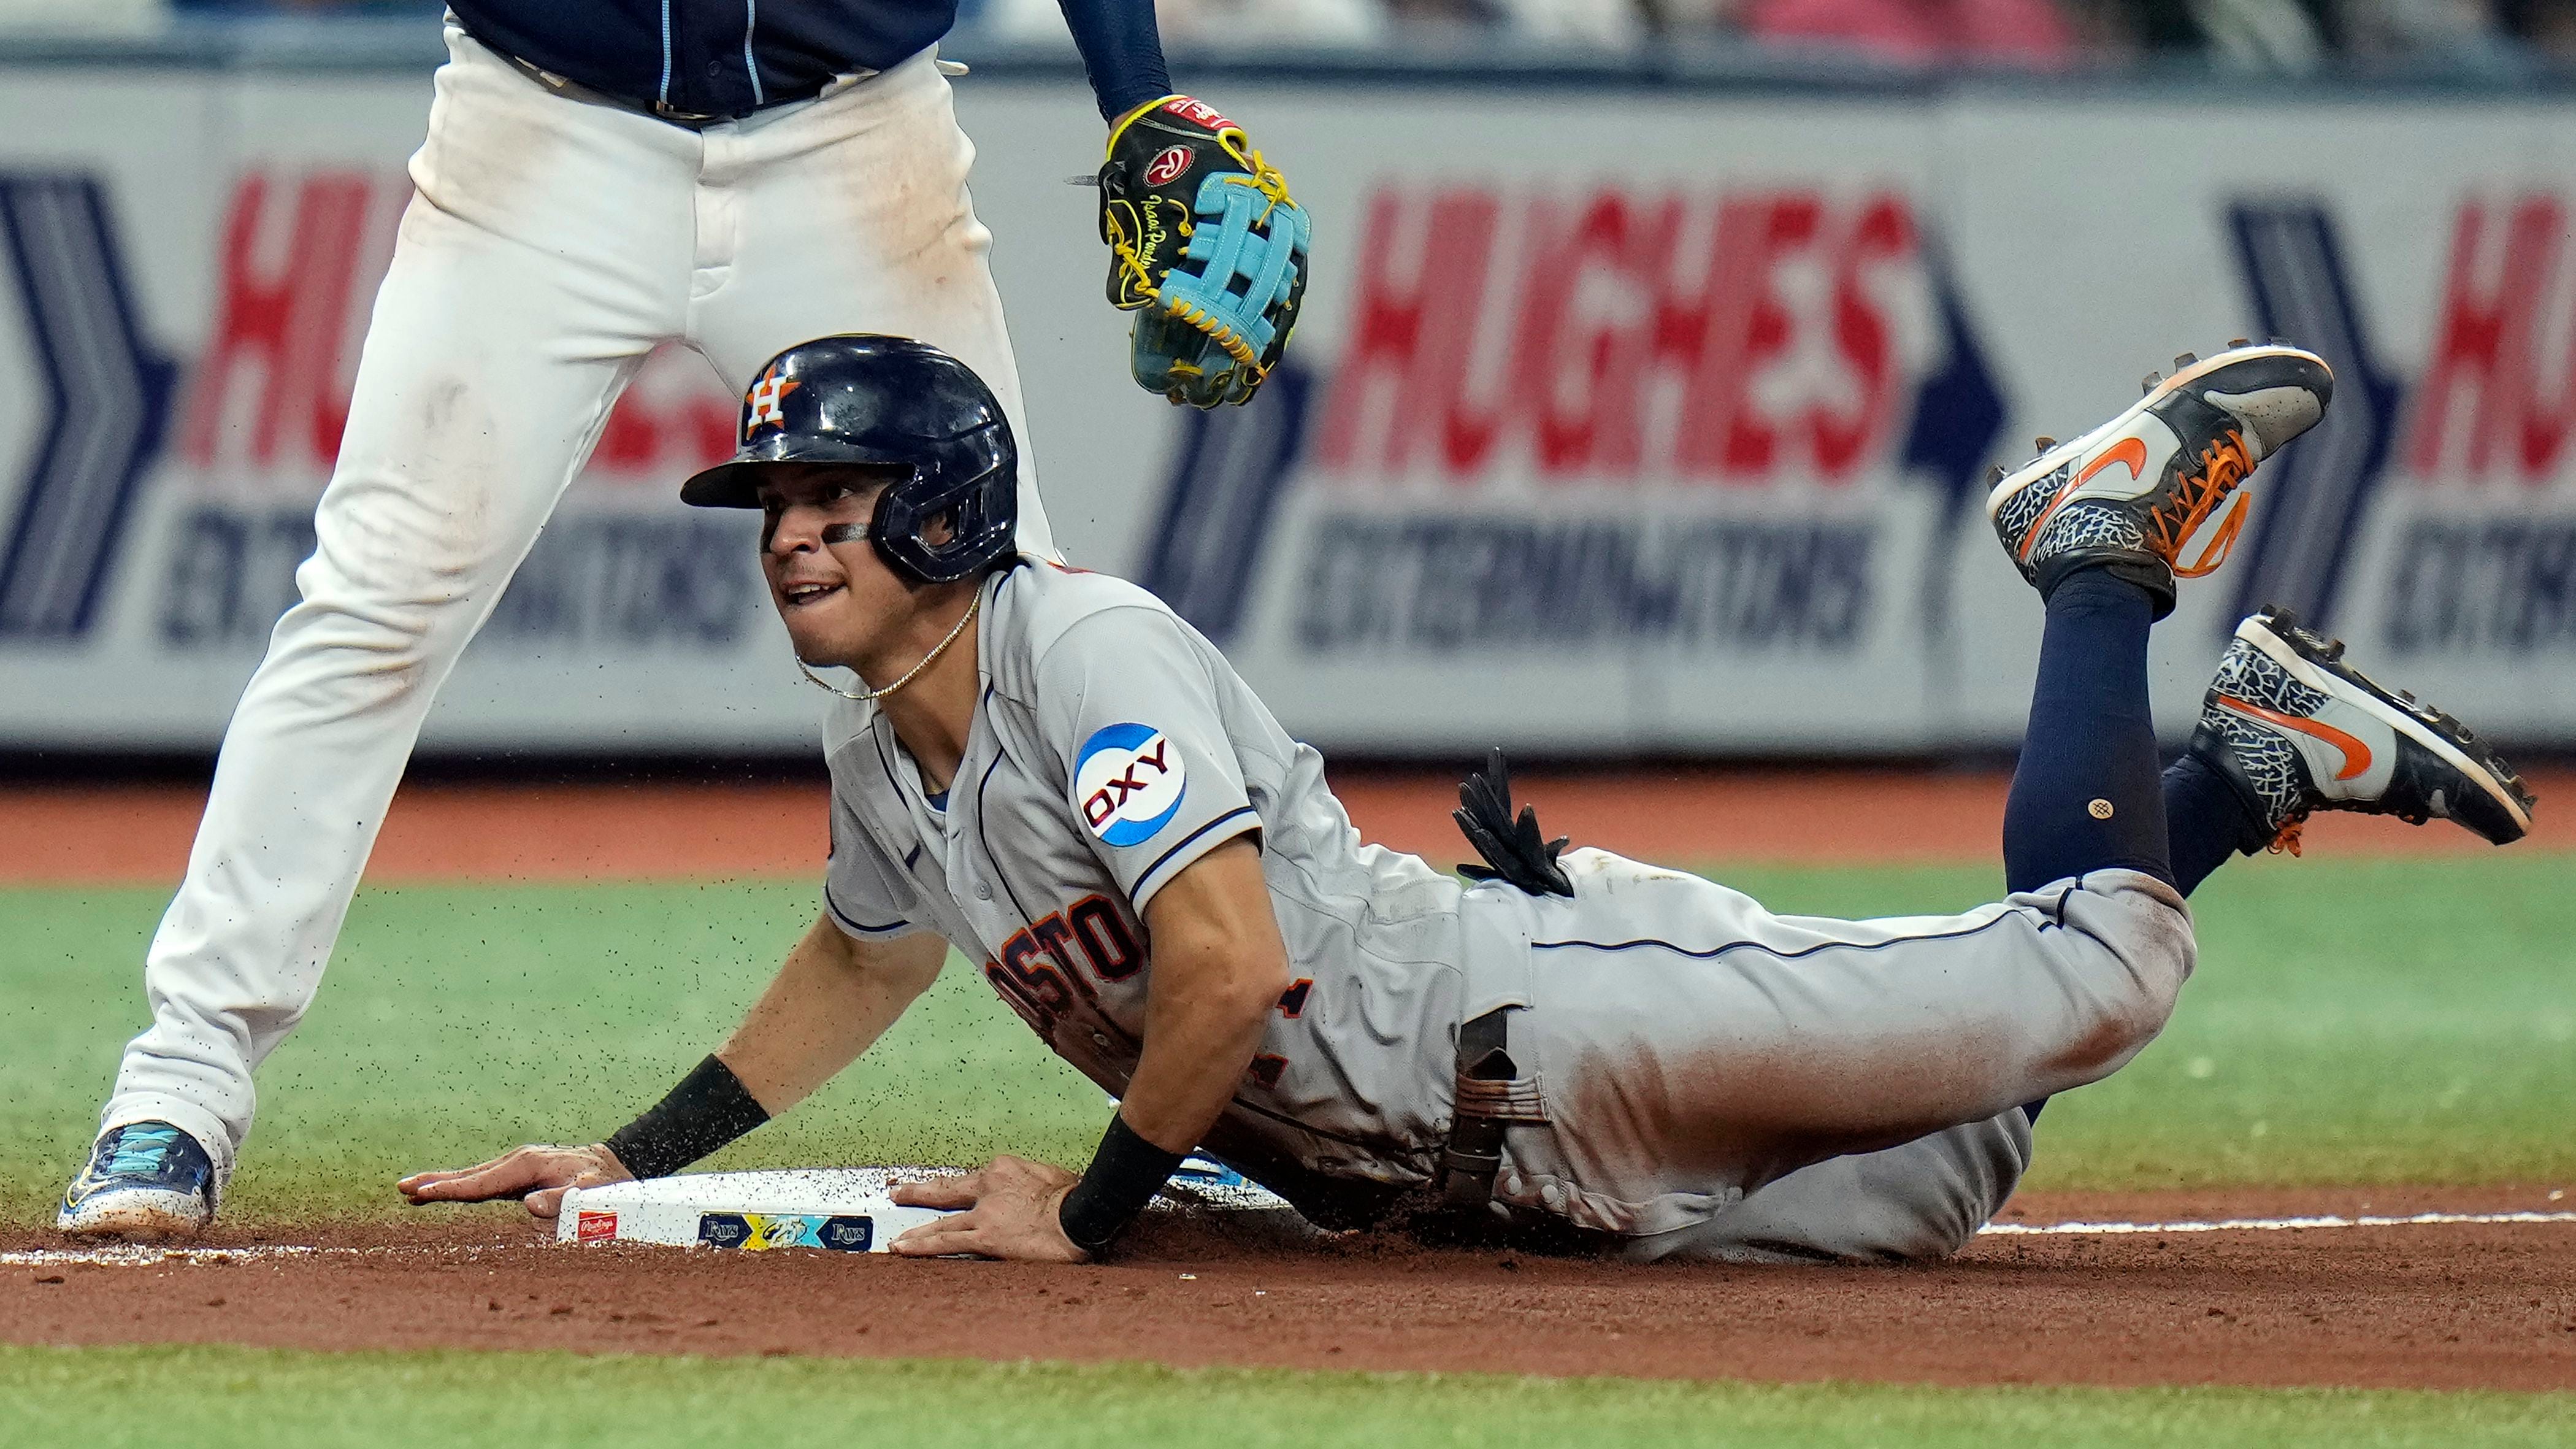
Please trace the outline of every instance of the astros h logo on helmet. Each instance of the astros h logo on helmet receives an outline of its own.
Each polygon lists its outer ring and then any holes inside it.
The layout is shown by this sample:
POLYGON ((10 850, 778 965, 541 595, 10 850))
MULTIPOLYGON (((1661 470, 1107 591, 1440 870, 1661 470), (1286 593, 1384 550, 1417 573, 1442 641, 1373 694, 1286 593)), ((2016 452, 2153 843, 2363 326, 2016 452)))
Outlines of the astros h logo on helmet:
POLYGON ((769 373, 757 380, 745 397, 748 413, 745 424, 745 441, 753 431, 763 427, 785 427, 786 420, 780 406, 786 396, 800 385, 798 379, 769 373))

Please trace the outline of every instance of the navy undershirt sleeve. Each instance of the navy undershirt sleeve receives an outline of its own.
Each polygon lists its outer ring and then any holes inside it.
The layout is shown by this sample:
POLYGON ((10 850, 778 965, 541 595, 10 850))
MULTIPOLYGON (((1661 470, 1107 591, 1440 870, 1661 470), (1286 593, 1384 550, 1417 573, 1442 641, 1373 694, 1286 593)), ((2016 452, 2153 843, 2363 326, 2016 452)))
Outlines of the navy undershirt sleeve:
POLYGON ((1105 119, 1113 121, 1128 111, 1173 92, 1159 39, 1153 0, 1060 0, 1060 5, 1105 119))

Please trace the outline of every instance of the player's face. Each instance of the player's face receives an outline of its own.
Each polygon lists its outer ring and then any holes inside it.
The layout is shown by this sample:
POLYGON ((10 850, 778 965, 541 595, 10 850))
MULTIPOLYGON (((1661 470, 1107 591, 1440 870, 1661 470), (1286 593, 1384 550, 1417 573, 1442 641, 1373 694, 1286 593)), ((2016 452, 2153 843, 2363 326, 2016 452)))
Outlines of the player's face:
POLYGON ((764 514, 762 564, 772 597, 799 657, 812 664, 857 664, 872 652, 877 641, 905 621, 912 605, 908 590, 876 554, 864 535, 884 479, 852 466, 815 465, 777 468, 763 480, 759 492, 764 514))

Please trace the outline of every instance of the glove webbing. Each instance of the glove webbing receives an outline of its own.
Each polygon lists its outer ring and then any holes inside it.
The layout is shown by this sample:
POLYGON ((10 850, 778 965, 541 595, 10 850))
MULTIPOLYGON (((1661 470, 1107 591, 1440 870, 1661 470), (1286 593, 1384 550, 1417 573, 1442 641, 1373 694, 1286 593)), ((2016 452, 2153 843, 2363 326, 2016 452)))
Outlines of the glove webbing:
MULTIPOLYGON (((1137 291, 1167 313, 1208 335, 1237 363, 1250 369, 1256 382, 1265 378, 1268 370, 1255 347, 1237 331, 1189 302, 1167 300, 1144 264, 1126 227, 1111 213, 1112 252, 1137 291)), ((1255 148, 1247 148, 1243 132, 1231 127, 1214 133, 1218 145, 1250 174, 1229 173, 1211 177, 1204 183, 1251 187, 1265 199, 1260 215, 1250 219, 1253 226, 1267 226, 1278 205, 1294 204, 1283 175, 1255 148)), ((1194 212, 1179 219, 1178 232, 1185 241, 1193 239, 1198 228, 1194 212)), ((1199 370, 1187 364, 1174 364, 1173 371, 1195 373, 1199 370)), ((1233 258, 1225 257, 1224 275, 1231 279, 1233 258)))

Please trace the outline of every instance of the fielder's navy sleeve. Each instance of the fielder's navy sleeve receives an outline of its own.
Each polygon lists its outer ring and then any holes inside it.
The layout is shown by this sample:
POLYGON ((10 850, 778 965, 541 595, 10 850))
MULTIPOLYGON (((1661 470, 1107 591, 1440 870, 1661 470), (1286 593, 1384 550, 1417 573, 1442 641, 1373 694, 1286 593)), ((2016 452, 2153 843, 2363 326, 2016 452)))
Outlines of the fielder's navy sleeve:
POLYGON ((844 934, 864 940, 890 940, 923 928, 912 919, 917 900, 911 885, 887 858, 836 784, 831 805, 830 830, 831 848, 825 875, 824 908, 844 934))
POLYGON ((1079 620, 1049 648, 1037 671, 1041 724, 1066 767, 1065 789, 1083 836, 1142 916, 1150 898, 1186 867, 1229 840, 1260 829, 1209 670, 1176 618, 1158 609, 1121 606, 1079 620))
POLYGON ((1104 119, 1113 122, 1130 111, 1173 92, 1160 42, 1154 0, 1058 0, 1104 119))

